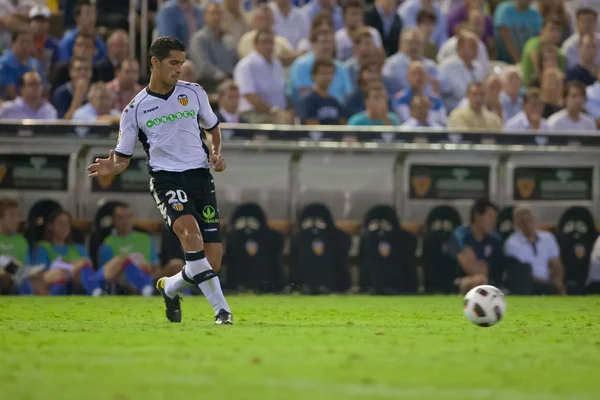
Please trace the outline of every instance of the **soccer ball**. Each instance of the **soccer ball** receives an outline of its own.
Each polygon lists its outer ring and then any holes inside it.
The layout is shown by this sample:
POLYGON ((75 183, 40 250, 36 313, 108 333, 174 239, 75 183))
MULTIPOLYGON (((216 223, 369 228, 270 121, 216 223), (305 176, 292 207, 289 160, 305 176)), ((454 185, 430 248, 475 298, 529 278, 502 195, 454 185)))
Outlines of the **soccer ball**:
POLYGON ((502 291, 495 287, 490 285, 480 285, 470 290, 464 297, 464 314, 472 323, 481 327, 489 327, 499 322, 506 312, 506 303, 504 295, 502 291))

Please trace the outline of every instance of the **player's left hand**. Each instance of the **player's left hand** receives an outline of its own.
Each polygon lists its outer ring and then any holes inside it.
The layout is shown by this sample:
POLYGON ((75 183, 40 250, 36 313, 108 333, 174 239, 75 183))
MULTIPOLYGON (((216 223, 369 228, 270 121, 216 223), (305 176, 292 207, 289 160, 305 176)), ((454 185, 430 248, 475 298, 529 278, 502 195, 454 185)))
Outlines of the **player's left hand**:
POLYGON ((210 157, 209 162, 213 169, 217 172, 221 172, 225 170, 226 168, 226 163, 224 158, 219 154, 214 154, 210 157))

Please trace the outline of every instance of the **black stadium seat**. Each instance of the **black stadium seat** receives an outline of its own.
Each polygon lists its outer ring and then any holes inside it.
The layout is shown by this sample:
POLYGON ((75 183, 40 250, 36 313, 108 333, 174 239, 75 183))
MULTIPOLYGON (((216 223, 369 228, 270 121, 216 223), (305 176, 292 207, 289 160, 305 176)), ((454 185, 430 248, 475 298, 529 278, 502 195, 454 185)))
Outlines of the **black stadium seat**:
POLYGON ((514 232, 513 219, 513 214, 514 206, 505 206, 500 212, 497 219, 496 229, 498 233, 501 236, 503 244, 509 236, 514 232))

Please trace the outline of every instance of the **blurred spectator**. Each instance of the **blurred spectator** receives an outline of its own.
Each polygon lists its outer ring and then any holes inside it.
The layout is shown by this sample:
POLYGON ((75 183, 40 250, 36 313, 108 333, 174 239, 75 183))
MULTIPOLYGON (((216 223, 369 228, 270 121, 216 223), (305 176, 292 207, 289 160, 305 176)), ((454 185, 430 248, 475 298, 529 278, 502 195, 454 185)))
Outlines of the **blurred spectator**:
POLYGON ((398 126, 399 122, 394 113, 389 112, 388 103, 388 99, 386 89, 384 85, 378 82, 368 85, 365 95, 365 100, 366 110, 353 115, 349 119, 347 124, 351 126, 398 126))
POLYGON ((92 64, 89 59, 81 58, 71 58, 69 71, 70 81, 58 87, 54 92, 52 96, 52 103, 56 109, 59 118, 71 119, 74 112, 86 102, 87 93, 91 83, 92 75, 92 64))
POLYGON ((78 2, 75 8, 75 12, 76 28, 66 33, 62 38, 59 45, 60 49, 60 60, 64 62, 69 61, 73 55, 74 47, 77 35, 81 33, 92 36, 94 39, 96 51, 93 61, 95 63, 102 61, 106 56, 106 47, 104 42, 101 37, 95 31, 97 17, 95 4, 89 0, 83 0, 78 2))
POLYGON ((193 35, 190 42, 189 50, 189 56, 198 69, 198 79, 208 92, 213 92, 220 82, 233 76, 233 71, 238 59, 237 51, 233 43, 233 36, 225 34, 222 23, 223 18, 221 5, 217 3, 209 3, 206 7, 204 15, 205 26, 193 35))
POLYGON ((376 29, 382 38, 383 46, 387 57, 391 56, 399 50, 399 39, 403 26, 402 21, 396 12, 396 0, 374 0, 372 5, 367 6, 365 13, 365 24, 376 29))
POLYGON ((351 58, 353 54, 353 39, 354 35, 360 29, 364 28, 370 33, 374 46, 378 48, 382 48, 382 40, 377 30, 371 27, 365 27, 364 22, 364 4, 363 0, 346 0, 343 4, 343 14, 345 27, 337 31, 335 34, 336 58, 341 61, 345 61, 351 58))
MULTIPOLYGON (((471 32, 479 38, 481 38, 484 26, 484 15, 479 11, 474 10, 469 12, 467 23, 463 25, 463 29, 471 32)), ((457 55, 457 46, 459 35, 458 33, 455 35, 448 39, 443 45, 437 54, 437 61, 440 65, 445 60, 452 56, 457 55)), ((476 59, 485 71, 487 72, 489 68, 489 58, 488 51, 484 42, 480 39, 478 39, 478 50, 476 59)))
POLYGON ((516 63, 520 62, 524 47, 527 40, 540 34, 542 27, 542 17, 537 11, 530 7, 533 0, 512 0, 500 3, 496 9, 494 14, 495 36, 498 49, 498 59, 510 63, 516 63))
POLYGON ((329 32, 323 32, 311 35, 311 40, 313 51, 298 58, 293 64, 290 70, 289 76, 288 89, 289 96, 293 101, 295 105, 302 94, 312 90, 313 84, 311 74, 313 63, 317 60, 333 61, 336 67, 334 77, 328 91, 341 105, 347 96, 352 92, 353 86, 347 70, 342 63, 334 59, 334 40, 333 35, 329 32))
POLYGON ((426 10, 435 13, 436 17, 436 26, 431 36, 430 40, 435 43, 438 50, 447 39, 446 17, 441 14, 440 8, 435 5, 433 0, 407 0, 399 6, 397 12, 400 17, 401 18, 405 28, 417 27, 417 16, 420 10, 426 10))
POLYGON ((423 9, 418 12, 417 17, 417 23, 416 27, 423 35, 425 45, 424 52, 424 56, 429 59, 435 61, 437 57, 438 47, 435 43, 431 41, 431 38, 436 26, 437 17, 435 13, 425 9, 423 9))
POLYGON ((566 69, 566 59, 555 46, 559 43, 562 28, 560 20, 554 17, 544 20, 542 31, 540 35, 529 39, 525 44, 522 54, 521 64, 523 80, 523 84, 527 86, 532 76, 539 76, 543 68, 540 64, 542 49, 545 45, 553 49, 559 59, 559 65, 561 65, 566 69))
POLYGON ((41 63, 44 70, 44 75, 50 77, 54 67, 59 60, 60 53, 59 50, 59 44, 57 39, 49 35, 49 29, 50 27, 49 20, 51 13, 47 6, 39 5, 32 7, 29 13, 31 28, 34 38, 34 52, 33 56, 41 63))
MULTIPOLYGON (((237 47, 238 56, 241 58, 245 57, 254 50, 254 39, 258 31, 271 30, 274 23, 273 14, 270 8, 266 5, 261 5, 253 10, 252 17, 252 25, 253 29, 242 36, 237 47)), ((283 65, 289 65, 295 60, 295 51, 285 37, 275 35, 275 55, 279 58, 283 65)))
POLYGON ((505 129, 514 130, 521 130, 545 132, 549 131, 550 128, 546 119, 542 117, 542 114, 544 105, 541 99, 541 94, 539 88, 528 88, 525 92, 523 99, 523 110, 505 122, 504 127, 505 129))
POLYGON ((192 61, 188 60, 186 60, 182 65, 179 80, 190 82, 197 82, 198 80, 198 75, 196 67, 192 61))
POLYGON ((73 120, 91 122, 102 120, 114 122, 119 122, 121 112, 113 107, 115 100, 114 95, 108 88, 106 83, 102 82, 96 82, 90 86, 88 95, 87 97, 88 103, 82 106, 75 111, 72 118, 73 120))
POLYGON ((586 105, 586 109, 587 113, 595 119, 598 127, 600 130, 600 80, 597 79, 600 78, 600 69, 597 73, 597 78, 596 82, 592 85, 586 88, 586 96, 587 100, 586 105))
POLYGON ((488 110, 494 113, 499 116, 501 121, 504 119, 503 114, 503 107, 500 101, 500 95, 502 91, 503 85, 500 75, 494 75, 489 75, 485 80, 483 88, 484 88, 484 107, 488 110))
MULTIPOLYGON (((128 20, 130 8, 130 1, 100 0, 95 0, 98 16, 97 25, 110 31, 118 29, 121 30, 129 30, 129 22, 128 20)), ((148 0, 148 17, 149 31, 153 31, 156 21, 156 15, 159 1, 162 5, 163 0, 148 0)), ((139 33, 141 21, 140 11, 141 7, 141 1, 137 0, 134 5, 137 11, 137 18, 135 24, 131 29, 136 29, 139 33)))
POLYGON ((302 7, 302 9, 308 21, 312 21, 316 14, 322 11, 328 12, 331 16, 333 23, 334 31, 344 28, 343 13, 341 7, 337 4, 337 0, 314 0, 302 7))
POLYGON ((425 59, 423 55, 424 49, 424 38, 420 31, 415 28, 403 31, 401 35, 400 48, 398 52, 386 60, 382 72, 383 77, 389 93, 392 95, 405 89, 409 86, 406 78, 409 65, 412 61, 423 61, 428 75, 435 90, 439 93, 438 74, 437 65, 431 60, 425 59))
POLYGON ((28 31, 31 27, 26 15, 13 4, 14 0, 0 0, 0 54, 11 46, 12 33, 19 31, 28 31))
POLYGON ((459 35, 457 42, 457 55, 449 57, 439 66, 440 76, 440 80, 446 89, 443 93, 448 96, 445 99, 449 109, 453 109, 459 101, 465 97, 467 87, 470 82, 483 82, 487 74, 483 67, 476 61, 478 49, 478 39, 473 33, 466 31, 462 31, 459 35))
POLYGON ((502 73, 502 90, 499 95, 499 99, 502 109, 502 116, 505 122, 507 121, 519 113, 523 107, 523 100, 521 96, 522 79, 518 67, 514 66, 509 66, 504 69, 502 73))
POLYGON ((600 294, 600 237, 595 241, 590 257, 590 262, 589 269, 586 282, 586 294, 600 294))
POLYGON ((504 245, 504 251, 510 271, 510 264, 514 268, 523 268, 525 263, 531 267, 533 282, 533 294, 541 294, 546 295, 555 294, 566 295, 564 280, 564 269, 561 259, 559 245, 552 233, 537 229, 537 224, 531 207, 527 205, 517 205, 513 213, 516 230, 506 241, 504 245))
POLYGON ((3 103, 0 107, 0 118, 25 119, 57 119, 57 114, 56 110, 43 96, 43 83, 39 73, 31 71, 24 74, 20 79, 19 85, 20 89, 20 96, 14 100, 3 103))
POLYGON ((371 34, 366 28, 360 28, 354 32, 352 37, 354 56, 344 62, 344 66, 347 68, 352 83, 356 84, 358 77, 358 75, 361 65, 369 61, 376 61, 383 65, 385 58, 379 49, 375 47, 371 34))
POLYGON ((12 49, 5 52, 0 59, 0 94, 6 99, 11 100, 16 97, 19 81, 26 72, 35 71, 39 73, 45 83, 43 68, 38 60, 30 56, 33 52, 34 47, 33 36, 30 32, 15 32, 13 35, 12 49))
POLYGON ((240 90, 242 97, 240 105, 240 113, 251 123, 272 122, 286 118, 282 113, 286 110, 287 104, 285 96, 285 77, 282 64, 274 55, 275 39, 272 31, 259 31, 255 37, 255 51, 241 60, 234 69, 234 79, 240 90))
POLYGON ((343 109, 339 101, 337 100, 328 93, 328 89, 332 82, 336 70, 336 66, 332 60, 316 60, 312 67, 311 73, 314 84, 312 91, 302 96, 298 103, 297 110, 297 116, 301 118, 303 124, 308 125, 341 125, 345 122, 343 109))
POLYGON ((548 123, 552 131, 561 131, 565 133, 572 131, 596 131, 596 124, 593 118, 584 113, 584 107, 586 100, 586 87, 582 82, 576 81, 571 81, 566 84, 564 96, 565 100, 565 109, 559 111, 548 118, 548 123))
MULTIPOLYGON (((579 55, 579 51, 581 40, 581 36, 586 34, 595 36, 596 44, 600 46, 600 33, 597 32, 597 21, 598 15, 595 10, 588 8, 582 8, 577 11, 576 28, 576 32, 571 35, 563 44, 561 50, 568 60, 569 68, 575 67, 580 59, 579 55)), ((600 47, 595 62, 596 64, 600 64, 600 47)))
POLYGON ((107 41, 107 57, 99 63, 95 65, 95 70, 97 73, 97 79, 106 82, 113 80, 115 76, 115 68, 129 57, 129 38, 127 32, 119 29, 112 32, 107 41))
POLYGON ((561 29, 561 36, 558 44, 562 44, 572 33, 571 25, 569 19, 567 12, 565 8, 564 0, 546 0, 540 1, 538 0, 537 4, 537 8, 539 12, 544 20, 548 18, 556 18, 560 21, 561 29))
POLYGON ((557 68, 548 68, 542 73, 541 84, 541 98, 544 105, 544 109, 542 114, 544 118, 548 118, 553 114, 561 110, 563 106, 564 92, 564 74, 557 68))
POLYGON ((426 87, 428 83, 428 77, 423 62, 419 61, 413 61, 410 65, 407 74, 407 78, 409 85, 407 89, 396 94, 392 103, 393 109, 403 122, 411 118, 412 101, 414 96, 423 96, 427 97, 430 108, 427 120, 430 126, 438 125, 439 126, 445 126, 447 121, 445 109, 441 98, 433 94, 426 95, 426 87))
POLYGON ((203 14, 205 10, 193 0, 169 0, 159 7, 156 17, 156 26, 159 36, 173 36, 180 39, 187 47, 191 38, 195 32, 203 27, 203 14))
POLYGON ((587 87, 595 83, 598 67, 596 62, 598 51, 598 45, 594 36, 589 34, 581 35, 579 55, 580 57, 579 62, 576 66, 569 69, 566 75, 566 81, 572 81, 576 80, 583 82, 587 87))
POLYGON ((483 85, 478 82, 473 82, 468 85, 467 91, 468 105, 465 107, 461 107, 453 110, 448 119, 448 127, 451 128, 479 130, 500 130, 502 127, 502 121, 496 114, 488 110, 484 106, 484 94, 483 85))
POLYGON ((239 115, 240 90, 233 80, 226 80, 220 84, 217 90, 218 98, 218 108, 215 112, 220 122, 231 123, 247 123, 247 121, 239 115))
POLYGON ((492 19, 483 12, 483 0, 464 0, 464 6, 452 10, 448 16, 448 38, 456 35, 464 28, 471 30, 478 36, 487 47, 487 52, 491 55, 495 55, 496 46, 494 38, 494 29, 492 19), (470 14, 473 13, 480 16, 483 21, 477 23, 482 26, 475 31, 474 31, 471 25, 470 19, 474 17, 470 14))
POLYGON ((435 121, 430 120, 430 110, 432 109, 433 105, 429 97, 421 95, 414 95, 410 104, 410 117, 401 125, 404 127, 430 127, 434 128, 444 126, 435 121))
POLYGON ((273 27, 275 34, 287 39, 291 46, 296 49, 301 39, 309 36, 310 27, 310 23, 303 12, 292 4, 292 0, 274 0, 268 4, 273 13, 274 23, 273 27))
POLYGON ((231 35, 233 38, 233 45, 236 49, 240 39, 244 34, 250 30, 247 15, 243 12, 240 0, 223 0, 223 23, 222 25, 226 33, 231 35))
POLYGON ((135 97, 142 89, 142 86, 138 83, 140 75, 140 65, 136 59, 124 59, 116 68, 116 77, 106 85, 109 91, 110 91, 114 99, 113 108, 122 111, 135 97))
MULTIPOLYGON (((94 42, 93 36, 84 33, 80 33, 76 36, 73 51, 73 56, 71 59, 75 58, 88 60, 91 63, 97 51, 94 42)), ((70 80, 70 61, 66 62, 61 62, 56 65, 52 85, 51 91, 53 94, 56 89, 70 80)), ((92 82, 98 81, 99 72, 96 68, 92 67, 92 82)))
POLYGON ((351 116, 365 110, 365 104, 364 100, 366 96, 366 91, 369 86, 374 83, 380 83, 382 78, 381 75, 381 63, 375 60, 367 60, 361 67, 358 76, 358 81, 353 92, 348 96, 344 105, 346 111, 346 115, 351 116))
POLYGON ((301 39, 298 44, 297 49, 299 55, 302 55, 310 51, 311 51, 311 43, 310 38, 314 35, 318 33, 324 32, 328 32, 334 34, 333 22, 331 16, 326 11, 322 11, 314 17, 311 23, 309 36, 301 39))

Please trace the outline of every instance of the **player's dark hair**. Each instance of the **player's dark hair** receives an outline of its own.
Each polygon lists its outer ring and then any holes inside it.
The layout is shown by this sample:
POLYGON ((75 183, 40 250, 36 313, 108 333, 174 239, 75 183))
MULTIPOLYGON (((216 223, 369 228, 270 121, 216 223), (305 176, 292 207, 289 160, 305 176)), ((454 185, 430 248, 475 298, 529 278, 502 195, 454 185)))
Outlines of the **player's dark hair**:
POLYGON ((437 23, 437 15, 433 12, 429 10, 421 9, 417 14, 416 18, 417 24, 428 22, 435 24, 437 23))
POLYGON ((91 3, 93 2, 90 0, 78 0, 76 6, 75 4, 74 13, 75 17, 76 17, 80 16, 81 12, 84 7, 91 6, 95 6, 95 3, 91 3))
POLYGON ((3 217, 5 212, 12 209, 16 209, 19 207, 19 203, 15 200, 11 198, 3 197, 4 198, 0 198, 0 217, 3 217))
POLYGON ((481 198, 477 199, 471 208, 470 213, 470 219, 472 224, 474 222, 475 216, 479 216, 484 214, 490 207, 498 213, 499 209, 497 205, 486 198, 481 198))
POLYGON ((355 8, 364 9, 365 5, 364 1, 362 0, 346 0, 342 2, 341 6, 344 14, 349 10, 355 8))
POLYGON ((169 56, 171 51, 179 51, 186 52, 186 48, 185 44, 175 37, 171 36, 162 36, 154 40, 151 45, 148 53, 147 58, 148 65, 150 69, 152 68, 151 61, 152 57, 156 57, 160 61, 164 60, 169 56))
POLYGON ((581 16, 587 15, 591 15, 595 18, 597 18, 598 14, 597 13, 594 9, 585 7, 583 8, 579 8, 576 13, 576 18, 578 18, 581 16))
POLYGON ((586 85, 582 82, 578 80, 571 80, 566 83, 564 90, 564 95, 565 101, 571 89, 575 88, 579 90, 582 94, 585 100, 586 96, 586 85))
MULTIPOLYGON (((54 211, 48 216, 44 220, 44 224, 43 235, 42 239, 52 243, 52 239, 49 235, 48 230, 47 232, 48 225, 53 223, 58 217, 62 215, 66 215, 69 219, 70 225, 72 224, 72 215, 67 211, 63 209, 58 209, 54 211)), ((73 244, 72 233, 71 231, 69 235, 65 241, 67 244, 73 244)))
POLYGON ((331 68, 335 69, 335 65, 332 60, 316 60, 313 65, 311 71, 311 76, 313 76, 314 77, 321 67, 322 68, 331 68))

